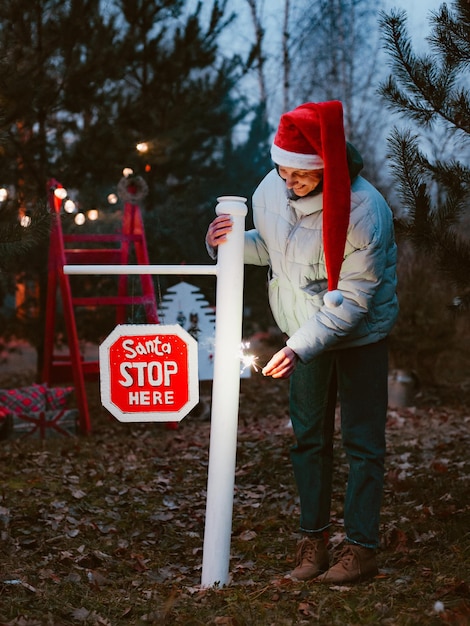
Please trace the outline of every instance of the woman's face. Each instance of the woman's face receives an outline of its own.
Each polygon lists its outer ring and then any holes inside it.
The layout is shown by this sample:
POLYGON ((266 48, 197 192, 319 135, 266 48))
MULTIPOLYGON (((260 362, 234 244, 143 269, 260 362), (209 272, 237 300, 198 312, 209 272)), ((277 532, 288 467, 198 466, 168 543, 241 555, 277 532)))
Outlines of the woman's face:
POLYGON ((278 171, 281 178, 285 180, 287 189, 291 190, 299 197, 304 197, 314 190, 319 184, 323 177, 323 169, 305 170, 279 166, 278 171))

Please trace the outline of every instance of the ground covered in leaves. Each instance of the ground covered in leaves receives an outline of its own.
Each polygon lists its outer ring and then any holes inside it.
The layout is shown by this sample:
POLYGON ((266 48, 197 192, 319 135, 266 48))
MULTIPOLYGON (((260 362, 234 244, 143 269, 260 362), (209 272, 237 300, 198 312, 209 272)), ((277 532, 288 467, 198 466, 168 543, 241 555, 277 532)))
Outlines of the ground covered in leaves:
MULTIPOLYGON (((256 373, 249 379, 242 379, 230 567, 231 581, 227 587, 206 589, 200 587, 210 432, 210 388, 202 387, 203 404, 174 430, 155 424, 125 426, 112 418, 100 407, 97 382, 88 384, 94 432, 88 437, 39 440, 10 439, 0 443, 1 488, 0 493, 0 624, 10 626, 147 624, 197 626, 282 626, 302 624, 341 625, 464 625, 470 623, 470 523, 469 479, 470 417, 467 401, 453 389, 443 400, 441 393, 422 394, 413 408, 389 410, 387 476, 382 519, 383 544, 379 554, 380 576, 356 586, 332 587, 309 583, 295 583, 284 576, 293 565, 297 535, 298 507, 289 460, 292 432, 288 424, 287 383, 268 380, 256 373)), ((346 465, 338 444, 331 546, 342 541, 342 496, 347 476, 346 465)), ((20 381, 11 379, 0 384, 14 386, 20 381)))

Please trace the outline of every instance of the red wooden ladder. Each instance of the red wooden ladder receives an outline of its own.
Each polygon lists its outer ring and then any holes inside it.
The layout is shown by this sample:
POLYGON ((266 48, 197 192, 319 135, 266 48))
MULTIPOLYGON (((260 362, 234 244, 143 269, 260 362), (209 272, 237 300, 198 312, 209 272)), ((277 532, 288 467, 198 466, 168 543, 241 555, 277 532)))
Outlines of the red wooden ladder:
POLYGON ((84 380, 97 378, 99 374, 99 361, 84 360, 80 350, 74 307, 112 306, 116 308, 116 324, 125 323, 127 306, 143 305, 147 323, 159 323, 152 275, 140 274, 140 295, 129 294, 128 276, 124 274, 118 276, 117 295, 107 296, 73 297, 69 276, 64 273, 64 265, 104 264, 127 265, 133 249, 135 262, 139 265, 149 265, 148 253, 142 216, 137 204, 125 203, 121 231, 115 234, 63 234, 60 215, 62 200, 54 194, 55 189, 63 187, 56 181, 51 179, 48 183, 48 199, 53 218, 50 239, 46 304, 45 339, 42 376, 43 382, 50 384, 68 381, 74 381, 79 418, 80 431, 84 434, 90 434, 91 424, 84 380), (58 292, 61 298, 69 353, 64 355, 55 353, 55 334, 58 292), (87 248, 87 244, 103 246, 87 248), (103 247, 111 244, 115 247, 103 247))

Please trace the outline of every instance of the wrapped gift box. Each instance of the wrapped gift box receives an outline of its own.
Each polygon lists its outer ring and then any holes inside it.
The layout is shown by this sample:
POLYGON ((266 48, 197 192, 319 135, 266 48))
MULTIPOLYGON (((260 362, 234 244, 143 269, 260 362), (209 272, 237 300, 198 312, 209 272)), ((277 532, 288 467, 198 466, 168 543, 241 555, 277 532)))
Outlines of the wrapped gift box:
POLYGON ((60 436, 72 436, 77 435, 78 410, 73 408, 67 408, 74 387, 49 387, 44 384, 34 384, 30 386, 5 390, 0 390, 0 438, 4 439, 16 437, 31 437, 43 439, 47 437, 60 436))

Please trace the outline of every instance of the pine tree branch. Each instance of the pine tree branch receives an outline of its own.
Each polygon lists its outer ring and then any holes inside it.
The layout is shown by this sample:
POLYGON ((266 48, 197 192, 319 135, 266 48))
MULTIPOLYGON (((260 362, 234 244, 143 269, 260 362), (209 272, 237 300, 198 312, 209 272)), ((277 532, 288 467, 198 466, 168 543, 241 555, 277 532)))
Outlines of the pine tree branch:
POLYGON ((11 214, 7 215, 3 212, 0 222, 0 269, 6 271, 11 271, 17 268, 18 264, 21 264, 27 261, 27 257, 34 249, 48 241, 50 231, 51 217, 49 213, 44 209, 39 209, 32 212, 30 226, 26 227, 21 226, 16 217, 11 220, 11 214))
MULTIPOLYGON (((428 206, 426 213, 429 213, 430 201, 428 196, 423 197, 423 184, 429 179, 430 165, 419 148, 419 138, 418 134, 412 134, 410 130, 401 131, 395 127, 388 139, 388 151, 387 155, 391 160, 391 168, 398 183, 398 191, 404 206, 410 219, 416 219, 416 207, 428 206)), ((423 212, 418 219, 423 222, 423 212)))
POLYGON ((459 234, 452 230, 444 231, 436 230, 431 241, 433 246, 431 250, 434 255, 441 271, 447 276, 449 281, 459 289, 467 289, 469 280, 468 275, 468 269, 470 266, 470 246, 468 240, 464 240, 459 234))
POLYGON ((456 128, 468 134, 470 130, 470 103, 468 90, 458 87, 457 74, 458 68, 448 60, 439 65, 437 59, 429 55, 419 57, 413 53, 411 43, 406 27, 406 13, 402 11, 396 12, 392 11, 390 15, 382 14, 381 23, 384 33, 385 46, 392 58, 393 76, 380 86, 379 93, 387 100, 389 108, 396 109, 402 114, 409 116, 421 125, 429 126, 438 116, 456 128), (398 88, 398 83, 402 85, 402 89, 398 88))
POLYGON ((439 55, 443 55, 447 62, 456 65, 461 64, 465 66, 470 63, 470 5, 467 1, 454 2, 460 15, 460 20, 454 19, 446 4, 442 5, 437 13, 432 13, 431 23, 435 26, 428 40, 439 55))

